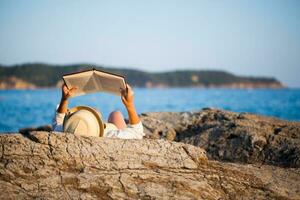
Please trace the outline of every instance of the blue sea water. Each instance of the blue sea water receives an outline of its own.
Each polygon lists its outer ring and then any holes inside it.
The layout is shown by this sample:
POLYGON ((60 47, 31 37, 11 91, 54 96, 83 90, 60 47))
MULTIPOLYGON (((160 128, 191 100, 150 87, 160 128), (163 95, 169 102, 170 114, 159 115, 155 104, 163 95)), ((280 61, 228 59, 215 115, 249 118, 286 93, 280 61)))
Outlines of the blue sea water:
MULTIPOLYGON (((288 120, 300 121, 300 89, 281 89, 277 90, 267 89, 253 89, 249 90, 233 89, 212 89, 190 88, 155 89, 135 88, 135 99, 136 107, 139 113, 145 112, 162 111, 183 111, 200 110, 205 107, 211 107, 240 112, 247 112, 276 117, 288 120)), ((19 128, 40 126, 41 125, 50 124, 56 107, 60 99, 61 91, 57 89, 41 89, 37 90, 4 90, 0 91, 0 132, 7 132, 18 131, 19 128)), ((117 109, 122 111, 126 118, 127 114, 121 102, 120 97, 108 94, 99 93, 70 98, 69 107, 80 105, 88 105, 96 108, 101 111, 106 120, 110 112, 117 109)))

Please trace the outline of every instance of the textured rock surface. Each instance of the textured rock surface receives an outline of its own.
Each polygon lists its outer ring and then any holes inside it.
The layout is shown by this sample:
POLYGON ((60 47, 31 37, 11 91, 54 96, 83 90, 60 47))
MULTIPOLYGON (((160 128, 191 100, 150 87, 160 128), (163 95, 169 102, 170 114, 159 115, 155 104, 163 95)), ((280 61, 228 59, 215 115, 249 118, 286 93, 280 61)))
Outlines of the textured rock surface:
POLYGON ((60 134, 45 132, 32 132, 26 137, 20 134, 0 135, 1 146, 0 151, 1 158, 0 167, 0 199, 31 199, 35 198, 42 199, 242 199, 300 199, 300 193, 299 189, 300 175, 299 168, 282 168, 274 166, 261 166, 227 163, 208 160, 203 149, 186 144, 159 140, 146 139, 142 140, 127 140, 87 137, 80 137, 69 134, 60 134))
POLYGON ((243 113, 236 113, 213 109, 205 109, 198 112, 188 112, 176 113, 166 112, 141 114, 148 140, 126 140, 75 136, 71 134, 60 134, 49 132, 52 127, 44 126, 19 130, 22 134, 0 134, 0 199, 150 199, 300 199, 300 123, 287 121, 243 113), (33 130, 47 130, 46 132, 33 130))
POLYGON ((205 109, 198 112, 188 112, 176 113, 170 112, 148 113, 142 115, 143 124, 148 138, 164 138, 194 145, 205 149, 209 158, 234 162, 265 164, 269 164, 287 167, 300 167, 300 122, 290 122, 273 118, 243 113, 237 113, 213 109, 205 109))

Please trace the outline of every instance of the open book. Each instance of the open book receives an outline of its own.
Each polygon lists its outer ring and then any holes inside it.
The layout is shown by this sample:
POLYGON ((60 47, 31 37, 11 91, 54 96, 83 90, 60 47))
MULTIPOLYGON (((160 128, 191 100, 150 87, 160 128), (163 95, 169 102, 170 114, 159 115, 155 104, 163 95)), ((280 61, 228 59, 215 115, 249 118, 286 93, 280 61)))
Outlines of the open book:
POLYGON ((91 70, 90 70, 63 75, 63 79, 68 88, 77 87, 77 89, 74 95, 75 96, 77 96, 90 93, 99 92, 108 92, 117 95, 121 95, 120 89, 126 89, 126 85, 125 78, 122 76, 94 69, 93 69, 91 70))

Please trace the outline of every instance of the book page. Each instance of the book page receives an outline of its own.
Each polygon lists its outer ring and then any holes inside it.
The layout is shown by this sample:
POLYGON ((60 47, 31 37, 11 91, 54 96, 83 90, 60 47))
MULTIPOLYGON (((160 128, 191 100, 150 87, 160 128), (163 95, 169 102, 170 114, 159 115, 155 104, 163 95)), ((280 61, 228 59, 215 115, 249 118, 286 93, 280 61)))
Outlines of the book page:
POLYGON ((92 75, 86 83, 83 88, 83 91, 86 93, 93 93, 99 91, 95 82, 95 79, 93 75, 92 75))
POLYGON ((101 89, 102 91, 111 93, 119 96, 121 95, 120 90, 121 89, 126 89, 126 86, 125 81, 123 77, 99 71, 95 71, 97 82, 101 87, 101 89))
POLYGON ((77 73, 75 74, 63 76, 63 78, 68 88, 77 87, 77 89, 75 93, 74 92, 74 97, 96 91, 95 88, 95 84, 93 79, 92 78, 93 71, 89 71, 87 72, 77 73))
POLYGON ((95 69, 93 72, 92 78, 93 76, 93 80, 95 84, 95 86, 98 92, 99 90, 99 92, 103 91, 103 89, 100 82, 99 82, 97 77, 98 75, 97 76, 95 69))

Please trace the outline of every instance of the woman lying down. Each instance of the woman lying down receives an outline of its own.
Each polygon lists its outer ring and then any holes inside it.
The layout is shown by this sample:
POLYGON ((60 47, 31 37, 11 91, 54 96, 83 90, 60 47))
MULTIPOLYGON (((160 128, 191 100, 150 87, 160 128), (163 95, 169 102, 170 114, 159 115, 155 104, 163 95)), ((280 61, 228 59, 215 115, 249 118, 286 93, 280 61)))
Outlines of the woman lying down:
POLYGON ((131 88, 128 84, 126 90, 121 90, 121 98, 124 105, 128 113, 129 119, 129 124, 126 124, 123 116, 120 111, 115 111, 109 114, 108 123, 103 122, 100 112, 93 108, 86 106, 79 106, 72 108, 68 110, 68 99, 73 95, 77 88, 73 87, 73 88, 68 89, 65 83, 62 87, 62 95, 60 103, 56 111, 53 121, 53 131, 72 133, 78 135, 91 136, 106 137, 128 139, 142 139, 145 134, 143 132, 143 126, 137 114, 134 103, 134 99, 133 92, 131 88))

